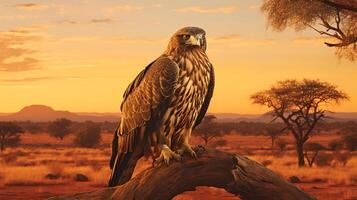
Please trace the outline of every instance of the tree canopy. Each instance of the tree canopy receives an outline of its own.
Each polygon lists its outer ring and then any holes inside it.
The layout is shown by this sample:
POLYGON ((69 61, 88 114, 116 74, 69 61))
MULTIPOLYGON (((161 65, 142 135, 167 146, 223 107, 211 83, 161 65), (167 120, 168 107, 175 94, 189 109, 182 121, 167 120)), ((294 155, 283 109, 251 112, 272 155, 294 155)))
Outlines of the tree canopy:
POLYGON ((53 136, 61 139, 62 140, 66 135, 70 134, 70 127, 72 123, 70 120, 63 118, 59 119, 58 119, 50 123, 47 128, 49 133, 53 136))
POLYGON ((336 47, 337 51, 336 52, 338 56, 347 58, 351 60, 355 59, 357 55, 357 0, 336 0, 332 1, 328 0, 318 0, 314 1, 308 0, 264 0, 261 10, 267 15, 269 25, 274 29, 278 31, 284 30, 288 27, 292 27, 299 31, 308 28, 314 30, 323 36, 327 36, 329 39, 324 43, 329 47, 336 47))
POLYGON ((347 94, 340 90, 335 85, 317 80, 311 80, 305 79, 301 81, 289 80, 281 81, 271 88, 267 90, 261 91, 251 96, 253 103, 267 106, 270 110, 270 112, 276 119, 279 118, 283 121, 287 128, 293 135, 295 138, 300 167, 304 165, 303 147, 304 143, 308 140, 310 135, 313 131, 319 121, 324 118, 329 106, 334 104, 338 104, 343 100, 349 99, 348 98, 347 94))
POLYGON ((17 145, 20 141, 20 134, 24 132, 22 128, 16 124, 11 122, 0 122, 0 151, 2 151, 4 150, 6 146, 13 146, 17 145))

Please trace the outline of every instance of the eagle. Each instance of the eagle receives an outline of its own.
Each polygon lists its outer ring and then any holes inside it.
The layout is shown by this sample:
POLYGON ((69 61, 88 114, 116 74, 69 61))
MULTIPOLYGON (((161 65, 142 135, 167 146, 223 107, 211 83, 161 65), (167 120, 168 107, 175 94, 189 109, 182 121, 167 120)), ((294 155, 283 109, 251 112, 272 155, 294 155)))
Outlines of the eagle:
POLYGON ((115 132, 112 143, 112 156, 110 161, 111 175, 109 181, 109 187, 123 184, 130 180, 137 162, 142 156, 152 156, 155 162, 169 164, 170 159, 181 160, 181 156, 185 153, 189 153, 192 157, 196 157, 196 153, 189 143, 189 139, 194 128, 200 124, 206 113, 213 95, 215 80, 213 67, 206 54, 207 43, 205 30, 197 27, 184 27, 175 32, 169 41, 166 51, 159 57, 142 70, 129 85, 124 93, 121 108, 121 120, 119 125, 115 132))

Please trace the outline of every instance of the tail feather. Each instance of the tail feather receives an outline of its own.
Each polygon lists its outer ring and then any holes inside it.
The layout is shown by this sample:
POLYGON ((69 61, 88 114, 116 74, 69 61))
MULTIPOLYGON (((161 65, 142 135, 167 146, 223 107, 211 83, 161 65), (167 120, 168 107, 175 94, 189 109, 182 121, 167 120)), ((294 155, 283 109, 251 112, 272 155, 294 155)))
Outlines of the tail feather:
POLYGON ((113 137, 112 144, 112 153, 109 165, 110 165, 110 169, 113 169, 114 165, 118 152, 118 129, 116 129, 116 130, 113 137))
POLYGON ((137 161, 142 157, 143 153, 143 149, 137 146, 133 152, 118 152, 118 138, 117 131, 116 131, 112 144, 112 156, 110 162, 111 174, 109 182, 109 187, 113 187, 119 185, 121 185, 129 181, 134 171, 137 161))

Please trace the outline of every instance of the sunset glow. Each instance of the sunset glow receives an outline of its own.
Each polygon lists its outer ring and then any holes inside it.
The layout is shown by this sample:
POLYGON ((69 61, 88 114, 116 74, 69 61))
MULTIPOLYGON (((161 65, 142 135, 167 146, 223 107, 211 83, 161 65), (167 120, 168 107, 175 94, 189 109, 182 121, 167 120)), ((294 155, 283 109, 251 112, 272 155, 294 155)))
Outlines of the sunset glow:
POLYGON ((261 0, 163 1, 113 1, 64 0, 31 2, 12 0, 3 0, 0 4, 0 87, 1 98, 0 113, 15 112, 28 105, 35 104, 42 104, 51 106, 57 110, 68 110, 76 112, 119 112, 119 108, 125 88, 144 67, 159 56, 165 50, 169 37, 178 29, 185 26, 197 26, 206 30, 208 41, 207 53, 216 70, 216 88, 209 112, 254 114, 265 112, 264 108, 251 104, 250 95, 262 89, 267 89, 277 81, 292 78, 300 79, 307 78, 331 82, 347 93, 351 99, 332 110, 342 112, 357 112, 357 63, 336 57, 334 48, 328 48, 323 44, 324 38, 311 31, 296 32, 292 29, 278 33, 267 28, 265 16, 259 10, 261 0))

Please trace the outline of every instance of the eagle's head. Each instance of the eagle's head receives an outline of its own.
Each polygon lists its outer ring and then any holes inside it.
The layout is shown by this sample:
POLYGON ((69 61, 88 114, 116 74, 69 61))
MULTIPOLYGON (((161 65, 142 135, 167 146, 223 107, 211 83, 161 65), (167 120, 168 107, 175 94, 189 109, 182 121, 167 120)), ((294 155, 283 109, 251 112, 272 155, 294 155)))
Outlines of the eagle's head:
POLYGON ((206 34, 204 30, 200 28, 196 27, 184 27, 175 32, 173 36, 172 36, 168 45, 168 50, 169 52, 175 49, 177 50, 180 49, 184 50, 197 48, 202 50, 205 51, 207 46, 206 41, 205 34, 206 34))

